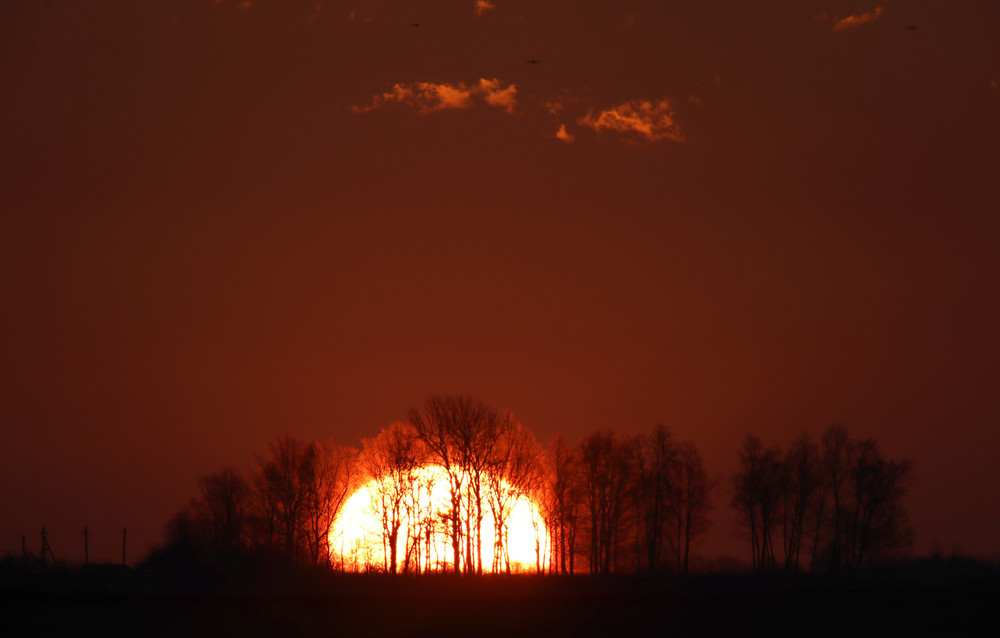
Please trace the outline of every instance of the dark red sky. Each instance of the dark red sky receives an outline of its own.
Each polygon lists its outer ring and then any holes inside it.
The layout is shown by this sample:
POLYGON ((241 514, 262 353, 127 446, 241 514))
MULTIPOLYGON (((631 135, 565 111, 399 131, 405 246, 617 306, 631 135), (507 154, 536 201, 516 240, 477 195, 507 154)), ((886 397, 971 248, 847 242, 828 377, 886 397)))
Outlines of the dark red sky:
MULTIPOLYGON (((83 525, 101 532, 99 555, 114 559, 118 529, 128 525, 138 553, 195 492, 197 476, 229 466, 245 468, 281 434, 358 444, 432 393, 468 393, 513 412, 544 441, 559 431, 576 438, 603 427, 634 434, 662 421, 702 450, 711 473, 727 477, 736 467, 736 447, 748 431, 777 446, 840 421, 857 437, 875 436, 888 456, 915 462, 909 507, 922 552, 932 545, 1000 556, 998 263, 1000 144, 1000 7, 997 3, 800 1, 699 3, 495 0, 477 16, 476 1, 386 2, 170 0, 156 3, 53 0, 5 2, 0 10, 0 345, 3 364, 0 382, 0 551, 19 550, 23 532, 35 547, 40 526, 50 529, 57 556, 79 555, 83 525)), ((705 553, 746 553, 731 537, 727 493, 719 492, 719 513, 705 553)))

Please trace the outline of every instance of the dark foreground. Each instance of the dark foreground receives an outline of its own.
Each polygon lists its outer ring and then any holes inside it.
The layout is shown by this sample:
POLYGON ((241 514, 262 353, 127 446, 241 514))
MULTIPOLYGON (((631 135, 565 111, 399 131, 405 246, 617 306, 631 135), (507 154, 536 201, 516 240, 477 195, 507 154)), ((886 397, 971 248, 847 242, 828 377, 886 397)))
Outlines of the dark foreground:
POLYGON ((626 577, 612 579, 533 577, 455 578, 280 574, 261 569, 225 577, 199 574, 168 582, 124 569, 104 568, 62 573, 6 576, 0 588, 0 636, 76 636, 95 631, 100 636, 498 636, 513 638, 532 636, 734 636, 762 634, 800 636, 904 635, 1000 636, 1000 582, 995 573, 983 575, 907 573, 879 574, 842 582, 806 578, 763 580, 747 575, 706 575, 679 580, 626 577))

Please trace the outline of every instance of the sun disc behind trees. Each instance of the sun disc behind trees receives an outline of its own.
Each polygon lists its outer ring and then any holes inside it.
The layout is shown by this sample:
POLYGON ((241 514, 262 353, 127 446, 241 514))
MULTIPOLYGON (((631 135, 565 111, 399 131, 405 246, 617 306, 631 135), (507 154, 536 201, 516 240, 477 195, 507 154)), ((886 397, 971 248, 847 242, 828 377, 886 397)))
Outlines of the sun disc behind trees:
MULTIPOLYGON (((450 524, 452 508, 449 476, 443 467, 436 465, 413 468, 405 479, 386 475, 368 481, 349 498, 330 532, 331 560, 334 566, 349 571, 396 571, 408 573, 455 570, 450 524)), ((475 497, 468 480, 464 481, 459 518, 463 528, 469 531, 462 548, 481 546, 483 572, 529 572, 546 563, 549 540, 540 509, 525 495, 504 480, 488 475, 483 483, 489 508, 483 515, 478 538, 475 529, 475 497)), ((479 559, 474 549, 461 554, 461 571, 473 571, 479 559)))

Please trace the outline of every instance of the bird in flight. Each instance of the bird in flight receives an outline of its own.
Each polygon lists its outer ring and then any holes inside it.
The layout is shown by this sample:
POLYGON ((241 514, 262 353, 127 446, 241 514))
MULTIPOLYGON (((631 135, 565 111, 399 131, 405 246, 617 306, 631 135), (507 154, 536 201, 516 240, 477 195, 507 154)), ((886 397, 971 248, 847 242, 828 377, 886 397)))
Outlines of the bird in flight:
POLYGON ((916 26, 912 25, 906 27, 906 30, 916 30, 917 28, 916 26))
POLYGON ((527 61, 526 60, 526 64, 539 64, 540 62, 540 60, 536 59, 531 59, 527 61))

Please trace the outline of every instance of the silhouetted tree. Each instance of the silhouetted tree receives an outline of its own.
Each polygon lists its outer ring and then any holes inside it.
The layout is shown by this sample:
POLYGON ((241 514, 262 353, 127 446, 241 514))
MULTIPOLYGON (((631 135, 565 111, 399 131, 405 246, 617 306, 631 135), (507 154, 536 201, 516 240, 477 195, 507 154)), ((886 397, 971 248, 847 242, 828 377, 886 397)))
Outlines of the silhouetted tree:
POLYGON ((247 543, 247 518, 249 507, 249 486, 241 474, 230 467, 219 472, 202 477, 199 481, 201 494, 199 518, 203 520, 214 549, 227 552, 246 549, 247 543))
POLYGON ((588 436, 581 445, 581 467, 590 527, 590 569, 593 574, 609 574, 615 565, 618 543, 624 531, 624 523, 633 477, 633 467, 629 458, 631 453, 626 445, 620 442, 612 431, 601 431, 588 436))
POLYGON ((298 561, 310 555, 309 548, 309 510, 308 487, 315 479, 318 451, 315 443, 305 443, 289 436, 285 436, 270 445, 268 457, 257 457, 257 466, 251 474, 251 482, 254 492, 254 501, 263 549, 268 552, 280 551, 285 558, 291 561, 298 561))
POLYGON ((508 413, 501 415, 495 410, 468 396, 431 396, 421 409, 411 408, 408 414, 410 423, 429 450, 432 458, 443 467, 449 478, 450 511, 444 513, 452 543, 455 572, 462 570, 462 541, 465 540, 466 571, 482 572, 482 527, 485 472, 489 466, 492 451, 504 429, 511 426, 508 413), (475 540, 477 545, 475 555, 472 544, 475 540), (463 518, 463 510, 467 510, 469 514, 463 518), (470 502, 462 503, 466 495, 470 502))
POLYGON ((860 569, 868 558, 878 556, 908 546, 912 535, 901 501, 905 491, 905 483, 912 469, 911 463, 905 459, 900 462, 887 460, 881 454, 874 439, 864 439, 854 446, 855 453, 850 473, 854 506, 848 530, 849 568, 853 571, 860 569))
POLYGON ((753 569, 759 573, 768 570, 774 562, 773 533, 776 524, 781 491, 780 478, 780 451, 776 448, 764 449, 760 439, 748 433, 739 451, 741 469, 731 479, 733 494, 732 504, 737 514, 737 523, 743 528, 746 538, 751 544, 753 569))
POLYGON ((246 481, 234 470, 228 468, 219 472, 200 477, 198 481, 199 494, 167 522, 165 533, 168 544, 182 544, 216 554, 245 550, 248 542, 248 529, 249 491, 246 481))
POLYGON ((855 452, 854 443, 849 436, 847 428, 842 425, 833 425, 826 430, 821 440, 823 478, 830 501, 830 510, 826 518, 830 538, 828 548, 828 569, 835 574, 843 565, 846 553, 847 525, 850 508, 848 500, 847 486, 852 458, 855 452))
POLYGON ((328 562, 330 554, 329 537, 332 525, 350 494, 357 487, 358 479, 357 463, 358 459, 358 451, 354 448, 328 441, 316 444, 315 470, 306 475, 309 480, 304 484, 306 500, 307 531, 309 535, 309 551, 314 564, 324 564, 328 562))
POLYGON ((782 465, 782 531, 785 571, 798 571, 800 558, 805 528, 818 504, 822 479, 818 446, 808 434, 804 433, 793 442, 785 455, 782 465))
POLYGON ((708 476, 704 468, 703 461, 696 447, 691 442, 682 442, 677 448, 676 477, 672 482, 671 514, 677 528, 677 570, 684 574, 688 572, 691 551, 711 526, 708 514, 712 510, 711 495, 717 482, 708 476))
MULTIPOLYGON (((429 473, 418 473, 404 501, 408 527, 409 538, 403 564, 404 571, 408 572, 412 569, 418 573, 433 568, 432 553, 439 526, 438 512, 432 498, 437 479, 436 474, 429 473)), ((426 449, 422 451, 426 459, 426 449)), ((424 445, 418 441, 418 445, 424 445)))
POLYGON ((503 428, 493 449, 485 476, 486 480, 487 499, 494 522, 494 558, 493 571, 498 572, 503 568, 510 574, 511 566, 508 548, 509 515, 521 498, 530 497, 537 488, 542 472, 542 453, 533 433, 508 414, 505 421, 511 425, 503 428))
POLYGON ((633 492, 635 496, 636 514, 638 521, 637 531, 641 533, 644 543, 645 562, 648 570, 652 572, 661 568, 662 556, 669 534, 669 527, 672 511, 680 515, 678 506, 679 486, 675 484, 678 477, 678 451, 670 432, 664 425, 657 425, 651 435, 640 435, 630 447, 632 453, 633 473, 636 484, 633 492))
POLYGON ((574 573, 577 535, 579 529, 584 502, 579 456, 577 449, 569 445, 561 434, 553 437, 548 450, 548 486, 546 502, 549 515, 549 526, 550 538, 553 544, 552 561, 555 569, 564 574, 574 573))
MULTIPOLYGON (((418 470, 426 463, 426 453, 412 426, 398 423, 385 428, 376 438, 363 440, 361 456, 361 463, 368 476, 375 483, 375 489, 371 489, 372 508, 379 518, 383 533, 382 539, 387 563, 384 567, 390 573, 397 573, 397 552, 399 533, 407 514, 406 503, 412 499, 412 493, 418 486, 418 470)), ((409 549, 410 536, 407 536, 405 547, 409 549)))
POLYGON ((901 503, 912 466, 908 460, 897 462, 883 458, 874 439, 852 440, 844 426, 835 424, 826 430, 818 447, 807 434, 796 439, 783 457, 778 448, 764 449, 758 438, 748 435, 740 449, 741 470, 731 478, 737 520, 751 546, 754 568, 759 571, 769 570, 775 560, 772 544, 775 525, 781 525, 785 569, 791 571, 799 568, 807 521, 811 527, 811 571, 824 567, 832 574, 845 569, 853 572, 863 567, 867 560, 907 547, 913 535, 901 503))

